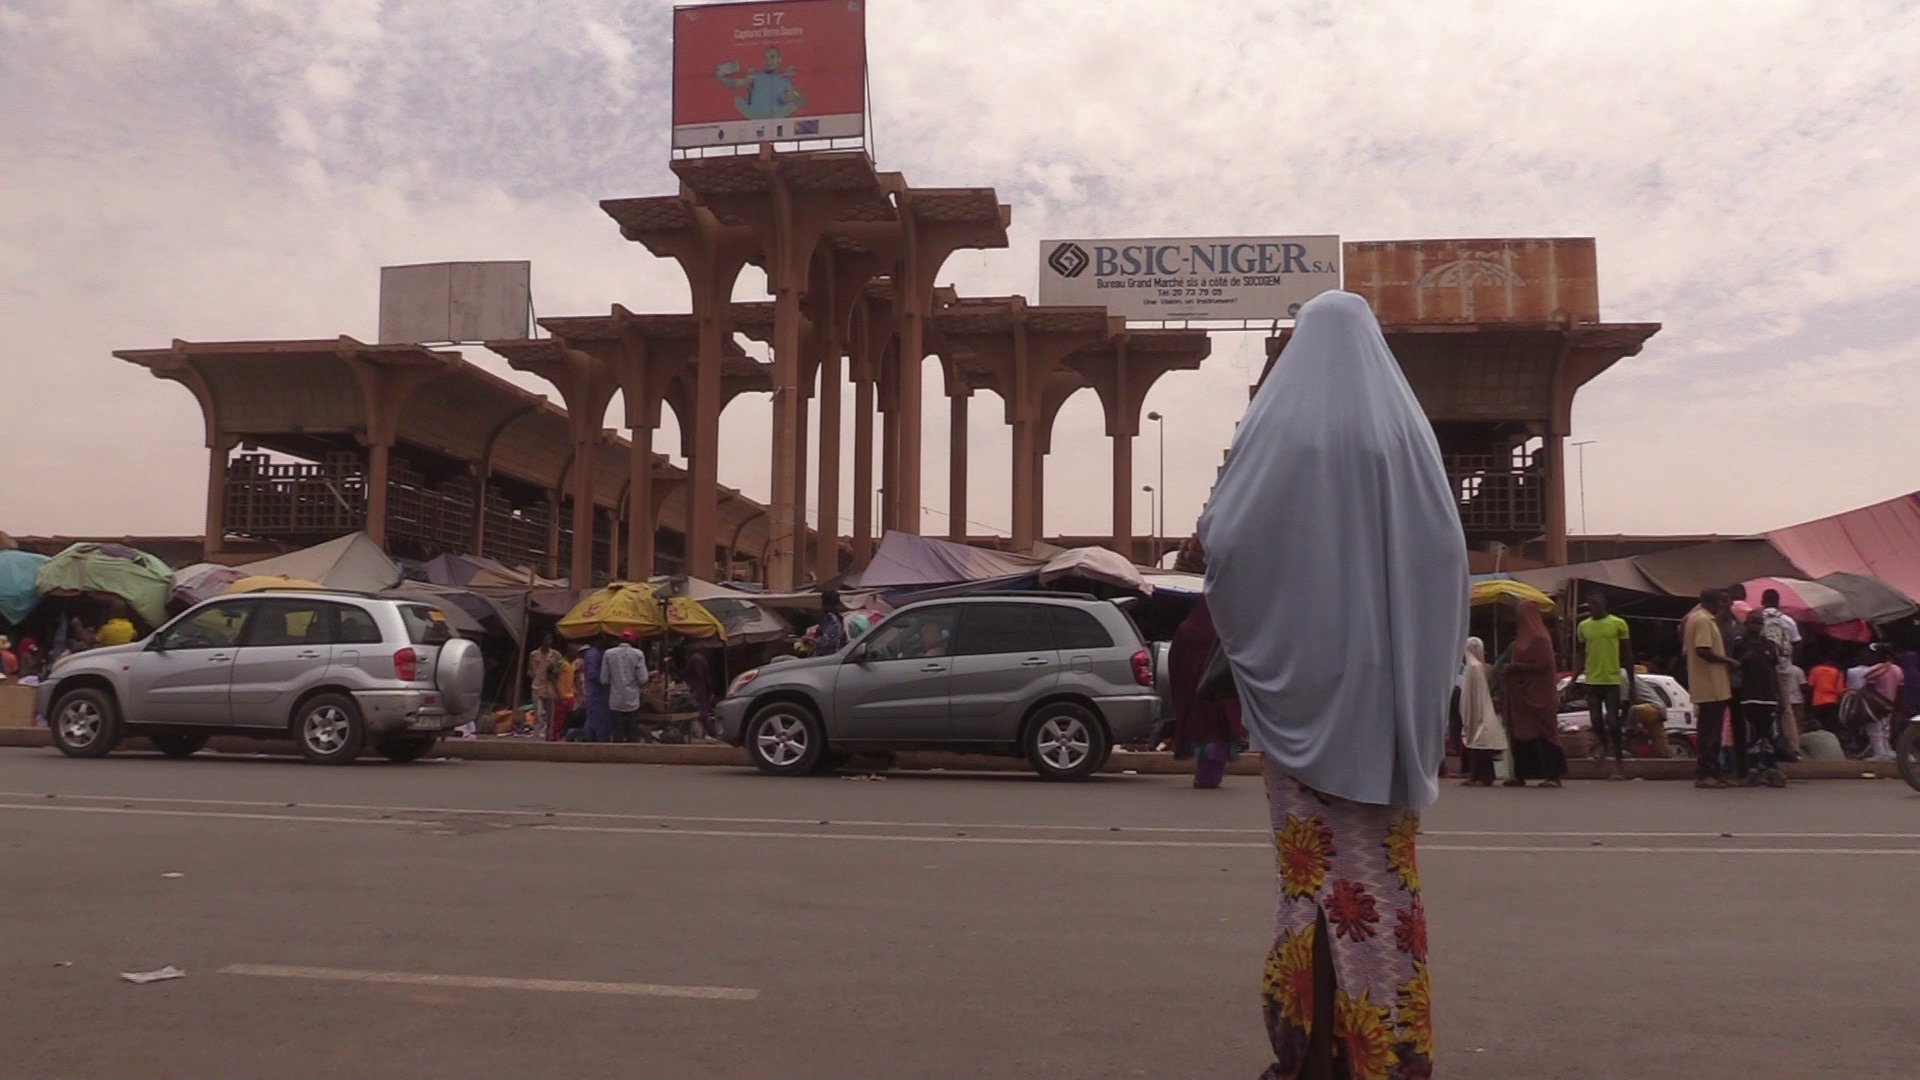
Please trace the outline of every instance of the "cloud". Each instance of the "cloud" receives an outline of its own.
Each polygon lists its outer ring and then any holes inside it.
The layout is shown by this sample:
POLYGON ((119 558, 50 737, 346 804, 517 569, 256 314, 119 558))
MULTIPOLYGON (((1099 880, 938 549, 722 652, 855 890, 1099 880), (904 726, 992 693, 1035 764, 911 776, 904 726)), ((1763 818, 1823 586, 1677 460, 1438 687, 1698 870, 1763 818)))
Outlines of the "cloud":
MULTIPOLYGON (((1920 205, 1919 15, 1912 3, 1751 3, 1734 19, 1713 5, 1441 2, 1419 5, 891 0, 869 14, 878 162, 921 185, 993 185, 1015 209, 1010 251, 957 254, 940 276, 969 294, 1032 293, 1042 236, 1337 232, 1348 238, 1589 234, 1598 238, 1604 315, 1666 324, 1647 348, 1583 390, 1574 418, 1587 449, 1589 524, 1604 531, 1731 531, 1794 521, 1920 484, 1899 464, 1920 454, 1920 429, 1908 417, 1920 352, 1920 275, 1910 229, 1920 205)), ((16 351, 6 370, 14 465, 0 487, 8 531, 188 532, 200 523, 205 469, 197 411, 186 393, 110 358, 111 349, 226 337, 373 336, 378 265, 455 258, 531 258, 540 313, 684 309, 685 282, 619 234, 594 205, 599 198, 667 192, 668 4, 633 0, 406 0, 395 2, 0 0, 0 50, 36 61, 0 67, 0 237, 0 329, 16 351)), ((1183 532, 1197 514, 1262 356, 1257 334, 1219 334, 1205 369, 1163 379, 1146 405, 1167 415, 1168 530, 1183 532)), ((1110 523, 1107 443, 1090 396, 1063 411, 1047 478, 1049 528, 1099 533, 1110 523)), ((971 409, 970 519, 1005 526, 1006 434, 990 394, 971 409)), ((747 398, 726 416, 723 479, 759 496, 767 490, 763 400, 747 398)), ((926 504, 946 510, 946 404, 927 399, 926 504)), ((1136 442, 1135 478, 1157 472, 1157 444, 1136 442)))

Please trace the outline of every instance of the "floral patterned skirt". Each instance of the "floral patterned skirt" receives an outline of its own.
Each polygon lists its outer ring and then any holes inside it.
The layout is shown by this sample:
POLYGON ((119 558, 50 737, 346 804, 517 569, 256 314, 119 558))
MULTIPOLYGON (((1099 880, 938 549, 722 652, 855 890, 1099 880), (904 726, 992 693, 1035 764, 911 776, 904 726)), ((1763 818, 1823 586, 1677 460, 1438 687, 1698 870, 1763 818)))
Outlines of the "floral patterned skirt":
POLYGON ((1415 855, 1419 815, 1407 809, 1357 803, 1320 794, 1297 782, 1269 758, 1265 774, 1278 866, 1277 938, 1266 962, 1263 995, 1265 1018, 1276 1060, 1264 1080, 1289 1080, 1321 1074, 1331 1053, 1331 1075, 1360 1080, 1423 1080, 1430 1077, 1433 1048, 1426 926, 1415 855), (1315 1033, 1316 1016, 1331 1018, 1331 1033, 1315 1033))

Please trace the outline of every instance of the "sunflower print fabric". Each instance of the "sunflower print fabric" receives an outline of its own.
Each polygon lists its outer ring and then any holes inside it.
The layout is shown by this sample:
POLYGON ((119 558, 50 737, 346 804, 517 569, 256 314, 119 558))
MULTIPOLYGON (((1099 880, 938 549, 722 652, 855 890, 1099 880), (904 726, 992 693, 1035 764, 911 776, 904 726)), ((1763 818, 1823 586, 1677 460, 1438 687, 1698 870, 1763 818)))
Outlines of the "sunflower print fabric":
POLYGON ((1315 1015, 1313 959, 1317 935, 1324 924, 1335 973, 1332 1043, 1336 1074, 1356 1080, 1427 1080, 1431 1077, 1433 1045, 1426 923, 1415 855, 1418 813, 1327 797, 1304 787, 1269 762, 1266 778, 1276 851, 1278 906, 1275 941, 1267 961, 1262 993, 1266 1022, 1276 1059, 1262 1080, 1295 1080, 1305 1065, 1315 1015))

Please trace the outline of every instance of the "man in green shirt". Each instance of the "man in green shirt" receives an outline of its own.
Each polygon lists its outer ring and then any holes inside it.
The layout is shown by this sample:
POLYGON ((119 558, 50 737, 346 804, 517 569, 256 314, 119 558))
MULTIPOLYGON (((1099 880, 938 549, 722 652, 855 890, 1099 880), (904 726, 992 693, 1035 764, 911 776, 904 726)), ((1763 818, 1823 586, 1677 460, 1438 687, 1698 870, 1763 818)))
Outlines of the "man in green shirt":
POLYGON ((1587 694, 1592 733, 1601 759, 1610 747, 1616 762, 1610 779, 1624 780, 1625 704, 1634 700, 1637 687, 1628 626, 1624 620, 1610 613, 1606 595, 1597 591, 1588 596, 1588 615, 1576 628, 1577 650, 1584 654, 1587 694), (1626 692, 1623 700, 1622 687, 1623 680, 1626 692))

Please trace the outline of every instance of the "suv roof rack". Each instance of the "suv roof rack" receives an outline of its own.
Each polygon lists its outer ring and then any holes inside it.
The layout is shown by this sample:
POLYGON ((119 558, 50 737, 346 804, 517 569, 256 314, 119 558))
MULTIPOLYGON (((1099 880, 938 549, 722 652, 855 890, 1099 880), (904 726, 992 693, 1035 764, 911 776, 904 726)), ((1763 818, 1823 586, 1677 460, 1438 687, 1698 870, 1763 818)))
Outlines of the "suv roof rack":
POLYGON ((1032 599, 1057 599, 1078 600, 1098 602, 1100 598, 1090 593, 1081 592, 1046 590, 991 590, 953 595, 939 599, 996 598, 1032 600, 1032 599))

